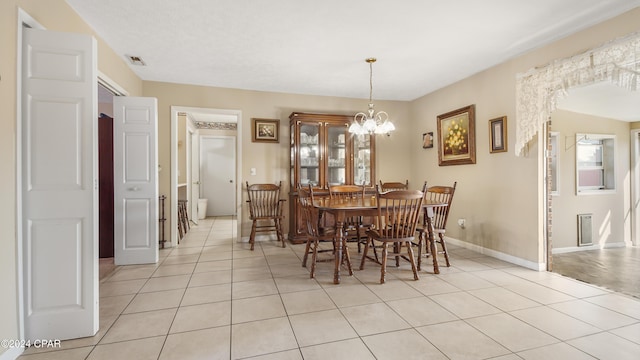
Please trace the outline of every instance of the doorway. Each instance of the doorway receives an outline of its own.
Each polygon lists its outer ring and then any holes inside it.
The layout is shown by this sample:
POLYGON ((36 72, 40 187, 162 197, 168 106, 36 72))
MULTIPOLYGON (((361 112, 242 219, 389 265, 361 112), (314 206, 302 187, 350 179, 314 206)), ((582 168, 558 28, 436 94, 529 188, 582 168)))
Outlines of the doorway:
MULTIPOLYGON (((214 124, 232 124, 234 130, 227 135, 234 137, 235 143, 235 180, 233 184, 233 189, 230 193, 235 194, 234 211, 233 213, 236 217, 236 232, 240 235, 242 223, 242 136, 238 136, 242 131, 242 112, 239 110, 206 108, 175 106, 171 106, 171 144, 170 197, 169 206, 170 220, 170 234, 171 242, 169 246, 175 246, 178 244, 177 209, 179 189, 182 187, 178 180, 179 176, 179 164, 180 160, 178 155, 179 151, 179 118, 181 114, 186 114, 189 119, 200 126, 196 126, 196 132, 201 135, 210 135, 212 130, 216 128, 214 124)), ((193 155, 200 152, 193 149, 192 154, 192 159, 199 157, 193 155)), ((197 214, 191 214, 191 217, 197 216, 197 214)), ((195 136, 196 139, 201 136, 195 136)))

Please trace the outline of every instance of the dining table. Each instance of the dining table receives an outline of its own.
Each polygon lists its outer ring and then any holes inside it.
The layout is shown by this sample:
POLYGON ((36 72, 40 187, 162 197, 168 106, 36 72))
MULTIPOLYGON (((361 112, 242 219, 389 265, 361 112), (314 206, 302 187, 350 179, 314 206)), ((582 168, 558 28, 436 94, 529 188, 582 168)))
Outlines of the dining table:
MULTIPOLYGON (((334 284, 339 284, 341 280, 340 271, 343 259, 343 249, 346 239, 342 230, 345 219, 355 216, 377 216, 378 205, 375 195, 369 196, 346 199, 341 199, 326 197, 317 197, 313 199, 313 205, 321 212, 329 213, 334 217, 337 241, 336 247, 334 277, 334 284)), ((425 214, 423 218, 425 222, 423 225, 428 229, 427 234, 433 261, 434 274, 439 274, 439 268, 436 254, 437 252, 435 245, 432 221, 434 214, 434 208, 448 206, 447 202, 441 202, 429 199, 425 199, 422 206, 425 214)))

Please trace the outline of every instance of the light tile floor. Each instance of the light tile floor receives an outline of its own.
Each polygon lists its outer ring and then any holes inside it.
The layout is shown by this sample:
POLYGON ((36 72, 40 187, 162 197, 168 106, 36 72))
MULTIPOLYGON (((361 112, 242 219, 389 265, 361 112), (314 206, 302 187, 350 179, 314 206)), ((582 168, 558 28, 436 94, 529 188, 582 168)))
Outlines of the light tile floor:
MULTIPOLYGON (((426 259, 420 280, 414 281, 408 264, 390 268, 386 284, 379 284, 379 266, 369 261, 363 271, 355 270, 353 276, 344 275, 340 285, 332 284, 332 263, 319 263, 316 279, 309 279, 307 270, 300 266, 304 245, 289 245, 283 249, 275 241, 258 243, 254 252, 246 244, 237 243, 235 219, 227 218, 209 218, 194 226, 177 248, 161 250, 161 261, 156 265, 119 267, 100 283, 100 330, 97 336, 63 342, 62 349, 47 352, 29 348, 20 358, 25 360, 48 359, 280 359, 600 359, 638 359, 640 355, 640 300, 547 272, 536 272, 460 248, 450 248, 452 267, 443 269, 440 275, 433 275, 426 259)), ((358 251, 351 249, 353 264, 359 263, 358 251)))

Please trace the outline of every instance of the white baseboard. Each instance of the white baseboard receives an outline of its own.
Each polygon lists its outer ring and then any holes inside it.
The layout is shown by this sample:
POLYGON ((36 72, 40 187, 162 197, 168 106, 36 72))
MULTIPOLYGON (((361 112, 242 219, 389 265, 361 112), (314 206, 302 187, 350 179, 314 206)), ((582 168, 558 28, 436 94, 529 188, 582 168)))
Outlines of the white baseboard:
POLYGON ((572 247, 556 248, 552 249, 552 254, 558 254, 582 251, 596 250, 608 248, 618 248, 625 247, 628 245, 624 242, 617 242, 613 243, 597 244, 592 245, 576 247, 572 247))
POLYGON ((24 351, 24 347, 12 347, 5 351, 4 353, 0 354, 0 360, 14 360, 18 358, 24 351))
POLYGON ((446 237, 447 243, 461 247, 486 255, 520 266, 531 269, 537 271, 546 271, 546 263, 539 263, 520 258, 494 250, 486 248, 450 237, 446 237))

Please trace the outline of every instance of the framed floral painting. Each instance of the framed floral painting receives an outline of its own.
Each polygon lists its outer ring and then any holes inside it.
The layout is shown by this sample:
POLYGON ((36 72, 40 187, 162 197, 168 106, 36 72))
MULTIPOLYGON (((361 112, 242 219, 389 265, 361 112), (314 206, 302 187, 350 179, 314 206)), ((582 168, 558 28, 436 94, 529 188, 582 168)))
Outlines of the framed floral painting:
POLYGON ((467 164, 476 164, 475 133, 475 105, 470 105, 441 115, 437 116, 438 150, 438 158, 440 166, 467 164))

